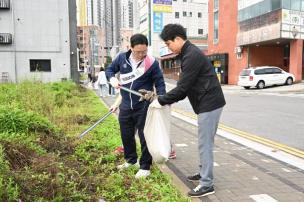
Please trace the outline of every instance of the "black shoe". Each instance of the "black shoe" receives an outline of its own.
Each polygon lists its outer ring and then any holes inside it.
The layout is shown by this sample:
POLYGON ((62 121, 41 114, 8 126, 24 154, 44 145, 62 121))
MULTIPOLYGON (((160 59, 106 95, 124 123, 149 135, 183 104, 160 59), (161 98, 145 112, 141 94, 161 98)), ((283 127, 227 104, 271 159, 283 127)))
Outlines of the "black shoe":
POLYGON ((201 185, 198 185, 197 187, 192 190, 188 192, 188 196, 191 197, 199 197, 206 196, 212 194, 216 193, 215 192, 213 186, 209 187, 205 187, 201 185))
POLYGON ((199 181, 201 178, 200 174, 198 173, 195 174, 187 177, 188 182, 189 181, 199 181))

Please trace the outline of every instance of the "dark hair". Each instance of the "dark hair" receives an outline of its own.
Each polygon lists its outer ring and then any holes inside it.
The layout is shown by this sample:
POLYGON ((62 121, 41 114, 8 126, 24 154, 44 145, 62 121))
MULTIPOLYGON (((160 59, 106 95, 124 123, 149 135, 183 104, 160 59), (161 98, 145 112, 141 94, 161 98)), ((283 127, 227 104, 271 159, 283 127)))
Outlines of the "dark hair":
POLYGON ((142 45, 147 45, 148 47, 148 40, 146 36, 142 34, 134 34, 132 37, 131 35, 130 42, 132 48, 137 45, 141 44, 142 45))
POLYGON ((186 30, 185 29, 182 25, 178 24, 167 24, 163 29, 160 35, 160 38, 164 41, 173 40, 177 37, 181 37, 183 40, 187 40, 186 30))

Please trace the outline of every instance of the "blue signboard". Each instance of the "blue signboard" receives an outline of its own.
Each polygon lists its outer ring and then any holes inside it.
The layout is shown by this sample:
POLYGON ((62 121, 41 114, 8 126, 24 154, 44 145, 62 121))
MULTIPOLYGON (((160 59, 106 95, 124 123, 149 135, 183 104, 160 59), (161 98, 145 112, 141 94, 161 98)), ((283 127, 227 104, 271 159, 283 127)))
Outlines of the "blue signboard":
POLYGON ((153 12, 153 31, 156 33, 160 33, 162 31, 163 27, 163 13, 153 12))
POLYGON ((168 5, 172 5, 172 0, 153 0, 153 4, 159 4, 168 5))

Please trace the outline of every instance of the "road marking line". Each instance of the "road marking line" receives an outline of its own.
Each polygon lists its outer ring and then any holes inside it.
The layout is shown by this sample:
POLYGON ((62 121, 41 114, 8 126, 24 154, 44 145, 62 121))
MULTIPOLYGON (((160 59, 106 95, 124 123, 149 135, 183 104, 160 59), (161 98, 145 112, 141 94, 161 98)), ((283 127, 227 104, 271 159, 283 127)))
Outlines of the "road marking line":
POLYGON ((260 194, 258 195, 250 195, 249 197, 253 199, 254 201, 259 202, 278 202, 278 201, 267 194, 260 194))

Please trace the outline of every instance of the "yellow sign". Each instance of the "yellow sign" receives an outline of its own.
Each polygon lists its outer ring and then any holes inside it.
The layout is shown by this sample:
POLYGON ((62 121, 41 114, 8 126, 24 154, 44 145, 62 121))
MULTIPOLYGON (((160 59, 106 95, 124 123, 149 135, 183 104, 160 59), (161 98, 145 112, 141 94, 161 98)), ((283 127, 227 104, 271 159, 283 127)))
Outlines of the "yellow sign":
POLYGON ((214 60, 214 67, 221 67, 221 61, 220 60, 216 60, 215 62, 214 60))
POLYGON ((172 6, 170 5, 155 5, 154 3, 153 7, 153 11, 155 12, 159 12, 170 13, 172 12, 172 6))

